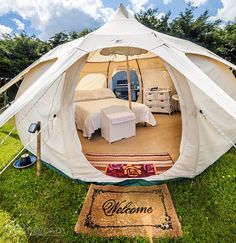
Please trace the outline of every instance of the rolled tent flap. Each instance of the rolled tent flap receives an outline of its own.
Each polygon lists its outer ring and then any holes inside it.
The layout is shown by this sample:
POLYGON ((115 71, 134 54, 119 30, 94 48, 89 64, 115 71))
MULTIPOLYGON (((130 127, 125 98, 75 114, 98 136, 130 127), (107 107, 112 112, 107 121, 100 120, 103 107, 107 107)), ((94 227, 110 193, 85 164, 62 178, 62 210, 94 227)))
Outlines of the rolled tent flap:
MULTIPOLYGON (((14 102, 6 111, 1 114, 0 119, 0 127, 3 125, 28 103, 32 100, 39 94, 44 92, 66 69, 70 67, 73 63, 86 54, 80 50, 76 49, 73 48, 66 56, 60 58, 51 66, 47 72, 46 72, 14 102)), ((83 58, 87 58, 87 54, 86 56, 83 58)))
MULTIPOLYGON (((185 54, 172 48, 170 49, 168 46, 164 45, 153 50, 153 52, 160 56, 162 59, 175 68, 187 78, 195 85, 212 99, 230 115, 236 120, 236 101, 233 99, 223 90, 216 84, 203 72, 192 62, 187 58, 185 54)), ((204 108, 204 104, 201 105, 203 106, 198 108, 204 108)))

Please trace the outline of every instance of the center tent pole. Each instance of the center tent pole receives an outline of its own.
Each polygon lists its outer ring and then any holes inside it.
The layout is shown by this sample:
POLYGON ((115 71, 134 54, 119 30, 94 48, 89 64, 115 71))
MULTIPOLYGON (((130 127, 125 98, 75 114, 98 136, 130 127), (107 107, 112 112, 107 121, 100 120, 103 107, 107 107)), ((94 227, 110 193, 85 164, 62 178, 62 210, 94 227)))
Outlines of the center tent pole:
POLYGON ((109 83, 108 84, 109 81, 109 71, 111 70, 109 70, 111 62, 110 60, 107 67, 106 80, 106 86, 108 89, 109 83))
POLYGON ((132 109, 131 100, 131 79, 129 65, 128 55, 126 55, 126 61, 127 73, 128 87, 128 94, 129 108, 132 109))

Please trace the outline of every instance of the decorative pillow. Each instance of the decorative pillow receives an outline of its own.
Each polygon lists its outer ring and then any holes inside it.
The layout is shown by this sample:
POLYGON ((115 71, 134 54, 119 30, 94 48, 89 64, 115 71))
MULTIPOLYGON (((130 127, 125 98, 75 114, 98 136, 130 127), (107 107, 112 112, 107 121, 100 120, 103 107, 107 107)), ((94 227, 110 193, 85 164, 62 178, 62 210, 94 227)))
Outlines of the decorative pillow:
POLYGON ((115 95, 110 89, 106 88, 99 88, 101 89, 91 90, 84 90, 76 91, 74 96, 74 100, 75 102, 84 101, 95 100, 111 98, 115 98, 115 95))

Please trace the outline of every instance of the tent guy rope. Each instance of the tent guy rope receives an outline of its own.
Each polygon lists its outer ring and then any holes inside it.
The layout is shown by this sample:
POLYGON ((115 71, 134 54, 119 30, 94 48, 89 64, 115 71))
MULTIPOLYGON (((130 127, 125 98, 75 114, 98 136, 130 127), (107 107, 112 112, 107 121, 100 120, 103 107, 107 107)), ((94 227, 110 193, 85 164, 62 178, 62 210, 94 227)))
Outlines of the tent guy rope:
POLYGON ((225 133, 221 131, 213 121, 204 113, 203 112, 201 109, 200 112, 205 119, 221 134, 234 148, 236 148, 236 144, 229 138, 227 137, 229 136, 225 135, 225 133))

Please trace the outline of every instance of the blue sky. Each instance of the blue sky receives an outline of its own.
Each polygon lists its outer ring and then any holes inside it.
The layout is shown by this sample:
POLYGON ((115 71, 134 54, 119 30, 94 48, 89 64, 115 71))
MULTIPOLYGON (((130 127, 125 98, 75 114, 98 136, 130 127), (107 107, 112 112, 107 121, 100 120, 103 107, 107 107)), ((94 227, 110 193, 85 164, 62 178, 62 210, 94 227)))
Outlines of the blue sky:
MULTIPOLYGON (((51 36, 60 31, 79 31, 86 27, 92 28, 96 28, 102 25, 117 8, 121 1, 101 0, 56 0, 52 1, 48 0, 26 0, 22 1, 18 0, 0 0, 0 39, 1 37, 1 33, 11 33, 9 34, 19 33, 24 30, 29 34, 34 34, 42 39, 47 39, 51 36)), ((166 13, 169 9, 172 13, 171 17, 173 18, 177 17, 180 11, 184 10, 188 1, 192 1, 194 5, 198 7, 196 11, 196 16, 208 9, 212 19, 220 19, 225 22, 235 20, 236 16, 236 0, 123 0, 122 3, 133 13, 146 9, 150 7, 158 8, 160 16, 166 13)))

